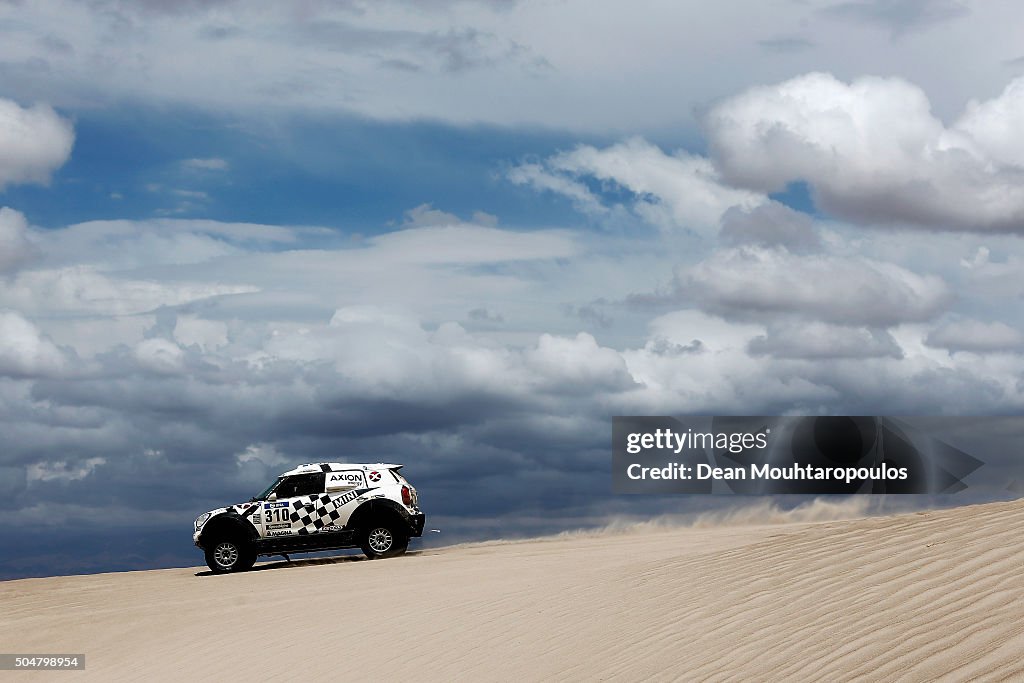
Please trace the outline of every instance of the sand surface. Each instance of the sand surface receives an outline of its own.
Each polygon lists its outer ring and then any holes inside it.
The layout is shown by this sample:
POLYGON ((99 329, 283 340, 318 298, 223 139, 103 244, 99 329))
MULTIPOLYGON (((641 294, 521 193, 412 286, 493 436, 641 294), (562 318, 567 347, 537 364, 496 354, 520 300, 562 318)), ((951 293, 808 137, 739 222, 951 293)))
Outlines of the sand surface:
POLYGON ((239 575, 210 576, 201 568, 20 580, 0 583, 0 652, 85 652, 85 672, 0 672, 4 680, 270 680, 277 677, 305 680, 644 680, 839 681, 1024 680, 1024 501, 891 516, 815 523, 644 530, 425 551, 390 560, 340 559, 261 563, 262 569, 239 575))

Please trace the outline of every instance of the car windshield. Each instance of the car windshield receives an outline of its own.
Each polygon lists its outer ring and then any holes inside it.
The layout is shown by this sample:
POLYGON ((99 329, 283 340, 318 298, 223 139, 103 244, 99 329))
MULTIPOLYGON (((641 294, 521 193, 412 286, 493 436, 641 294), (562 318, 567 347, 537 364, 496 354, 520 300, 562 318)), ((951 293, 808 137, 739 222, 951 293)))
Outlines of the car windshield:
POLYGON ((270 494, 278 485, 282 481, 283 477, 279 477, 266 488, 263 492, 251 499, 252 501, 256 501, 265 500, 270 494))

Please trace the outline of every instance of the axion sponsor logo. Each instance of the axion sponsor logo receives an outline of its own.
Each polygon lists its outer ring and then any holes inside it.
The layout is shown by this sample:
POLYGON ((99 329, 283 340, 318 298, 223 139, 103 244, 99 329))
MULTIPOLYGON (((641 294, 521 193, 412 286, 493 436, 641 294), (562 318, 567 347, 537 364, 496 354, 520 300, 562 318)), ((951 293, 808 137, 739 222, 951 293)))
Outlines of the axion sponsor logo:
POLYGON ((336 482, 342 482, 357 483, 362 481, 362 474, 355 472, 346 472, 344 473, 334 473, 330 475, 329 482, 335 483, 336 482))

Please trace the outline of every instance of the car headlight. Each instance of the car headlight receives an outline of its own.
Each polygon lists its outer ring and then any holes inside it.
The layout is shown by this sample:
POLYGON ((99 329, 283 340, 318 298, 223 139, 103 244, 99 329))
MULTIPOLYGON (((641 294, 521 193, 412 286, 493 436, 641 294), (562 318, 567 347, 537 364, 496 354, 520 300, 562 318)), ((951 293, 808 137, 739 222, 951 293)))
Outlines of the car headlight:
POLYGON ((195 530, 199 530, 207 520, 211 517, 211 513, 207 512, 197 517, 194 523, 195 530))

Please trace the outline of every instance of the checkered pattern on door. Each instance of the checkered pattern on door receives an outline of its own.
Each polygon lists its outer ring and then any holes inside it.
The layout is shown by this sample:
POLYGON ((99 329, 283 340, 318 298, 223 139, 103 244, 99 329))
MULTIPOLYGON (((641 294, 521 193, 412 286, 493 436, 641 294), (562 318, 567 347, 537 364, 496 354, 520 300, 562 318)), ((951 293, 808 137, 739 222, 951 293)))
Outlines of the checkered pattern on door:
POLYGON ((325 493, 314 496, 301 498, 292 502, 292 511, 290 517, 294 527, 296 521, 302 526, 296 530, 298 534, 303 535, 319 532, 325 526, 338 525, 338 521, 341 517, 340 508, 372 489, 364 488, 333 495, 325 493))

